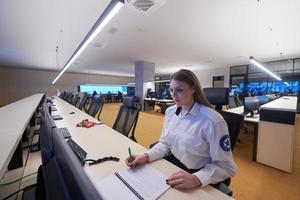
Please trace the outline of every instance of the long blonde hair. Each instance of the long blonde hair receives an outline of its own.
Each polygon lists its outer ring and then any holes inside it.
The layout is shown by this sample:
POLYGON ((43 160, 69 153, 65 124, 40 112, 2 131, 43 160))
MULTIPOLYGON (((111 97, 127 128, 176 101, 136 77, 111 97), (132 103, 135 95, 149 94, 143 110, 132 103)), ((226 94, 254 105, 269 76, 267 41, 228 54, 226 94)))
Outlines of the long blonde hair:
POLYGON ((172 74, 172 75, 170 80, 174 80, 184 82, 188 84, 189 86, 194 88, 195 92, 194 94, 194 98, 195 102, 199 103, 208 107, 211 107, 211 105, 205 96, 198 79, 195 74, 191 71, 186 69, 182 69, 172 74))

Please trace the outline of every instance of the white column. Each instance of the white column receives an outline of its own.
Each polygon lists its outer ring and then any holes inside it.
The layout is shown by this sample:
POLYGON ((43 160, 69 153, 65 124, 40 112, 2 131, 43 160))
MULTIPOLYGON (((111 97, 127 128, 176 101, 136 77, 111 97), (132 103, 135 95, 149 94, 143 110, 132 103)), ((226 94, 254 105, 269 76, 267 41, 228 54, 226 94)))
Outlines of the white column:
POLYGON ((148 81, 153 81, 155 78, 155 64, 150 62, 142 61, 140 61, 135 63, 135 96, 137 96, 141 99, 140 100, 142 106, 142 110, 144 110, 144 102, 145 94, 147 90, 147 88, 151 88, 153 92, 154 90, 154 82, 149 83, 151 82, 148 81))

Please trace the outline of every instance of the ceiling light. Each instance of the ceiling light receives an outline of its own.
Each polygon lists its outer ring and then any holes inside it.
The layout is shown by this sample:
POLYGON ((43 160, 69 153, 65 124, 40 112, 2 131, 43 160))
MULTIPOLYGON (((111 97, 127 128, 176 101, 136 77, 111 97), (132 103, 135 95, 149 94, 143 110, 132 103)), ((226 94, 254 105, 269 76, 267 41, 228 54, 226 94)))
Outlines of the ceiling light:
POLYGON ((163 82, 170 82, 170 80, 155 80, 153 81, 147 81, 150 82, 158 83, 163 82))
POLYGON ((52 84, 54 84, 61 76, 71 65, 82 52, 98 34, 105 26, 114 16, 122 7, 124 5, 124 1, 122 0, 111 0, 111 1, 105 9, 101 15, 91 29, 77 48, 73 54, 69 59, 63 68, 57 76, 53 81, 52 84))
POLYGON ((270 75, 274 78, 280 81, 282 80, 282 79, 266 68, 253 57, 251 55, 249 59, 250 61, 250 62, 254 64, 254 65, 258 67, 270 75))

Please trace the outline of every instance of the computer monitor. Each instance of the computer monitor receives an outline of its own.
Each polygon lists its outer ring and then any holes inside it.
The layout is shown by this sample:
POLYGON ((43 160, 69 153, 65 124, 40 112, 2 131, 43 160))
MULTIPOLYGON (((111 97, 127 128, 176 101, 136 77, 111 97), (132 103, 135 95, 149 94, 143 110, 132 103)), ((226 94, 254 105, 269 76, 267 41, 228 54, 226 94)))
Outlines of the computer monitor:
POLYGON ((162 99, 163 98, 163 94, 162 91, 157 91, 155 95, 155 98, 158 99, 162 99))
POLYGON ((229 89, 227 88, 204 88, 203 91, 205 96, 209 102, 213 105, 215 105, 217 111, 218 110, 222 110, 222 106, 224 105, 228 105, 229 101, 229 89))
POLYGON ((150 91, 149 94, 149 98, 156 98, 156 92, 154 92, 150 91))
POLYGON ((53 134, 53 139, 54 159, 56 159, 59 168, 66 187, 67 194, 70 199, 75 199, 96 200, 100 200, 102 199, 100 195, 91 181, 84 170, 81 163, 79 162, 74 153, 61 134, 58 133, 57 129, 53 129, 52 136, 53 134))
POLYGON ((264 104, 269 102, 269 97, 266 95, 261 95, 263 96, 259 96, 255 97, 257 98, 259 102, 259 106, 263 105, 264 104))

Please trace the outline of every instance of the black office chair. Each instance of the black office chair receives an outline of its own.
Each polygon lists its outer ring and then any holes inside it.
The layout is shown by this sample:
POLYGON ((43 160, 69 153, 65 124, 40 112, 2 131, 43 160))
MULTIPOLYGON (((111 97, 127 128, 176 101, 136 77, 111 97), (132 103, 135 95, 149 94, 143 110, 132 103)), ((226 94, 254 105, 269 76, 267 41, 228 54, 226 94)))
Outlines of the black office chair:
POLYGON ((134 133, 137 123, 140 110, 137 106, 138 101, 139 101, 138 97, 132 96, 128 97, 123 98, 123 105, 120 107, 118 115, 113 126, 113 129, 119 132, 128 137, 134 141, 136 141, 134 134, 134 133), (131 130, 131 136, 129 136, 130 132, 131 130))
POLYGON ((229 96, 229 101, 228 105, 230 109, 238 107, 237 102, 236 104, 235 96, 229 96))
POLYGON ((233 113, 225 111, 219 111, 219 112, 223 117, 227 124, 228 130, 230 137, 231 146, 231 150, 233 150, 235 146, 237 140, 238 140, 240 132, 240 130, 243 124, 244 118, 244 116, 240 114, 233 113))
POLYGON ((122 102, 123 100, 123 94, 120 92, 119 91, 116 97, 116 102, 122 102))
POLYGON ((85 106, 87 102, 88 97, 87 93, 84 93, 80 103, 79 102, 78 109, 83 110, 83 109, 85 106))
POLYGON ((243 106, 244 98, 243 99, 241 95, 241 98, 240 96, 236 94, 235 96, 234 94, 236 104, 238 105, 236 106, 243 106))
POLYGON ((71 102, 72 106, 73 104, 76 108, 80 100, 80 97, 77 93, 72 100, 71 102))
POLYGON ((111 93, 107 93, 105 97, 106 97, 106 102, 108 102, 112 103, 112 94, 111 93))
POLYGON ((67 91, 66 94, 63 99, 64 100, 68 102, 68 101, 73 94, 71 93, 73 92, 67 91))
POLYGON ((103 103, 103 98, 99 95, 95 95, 87 111, 85 112, 88 114, 94 117, 99 120, 100 120, 100 115, 103 107, 104 101, 103 103))
POLYGON ((66 91, 62 91, 59 96, 59 97, 63 99, 64 95, 65 97, 66 91))
POLYGON ((92 102, 93 98, 93 96, 92 95, 88 95, 87 98, 86 102, 83 108, 83 111, 87 112, 92 102))
POLYGON ((72 104, 73 98, 74 98, 74 94, 72 92, 66 100, 68 103, 72 104))

